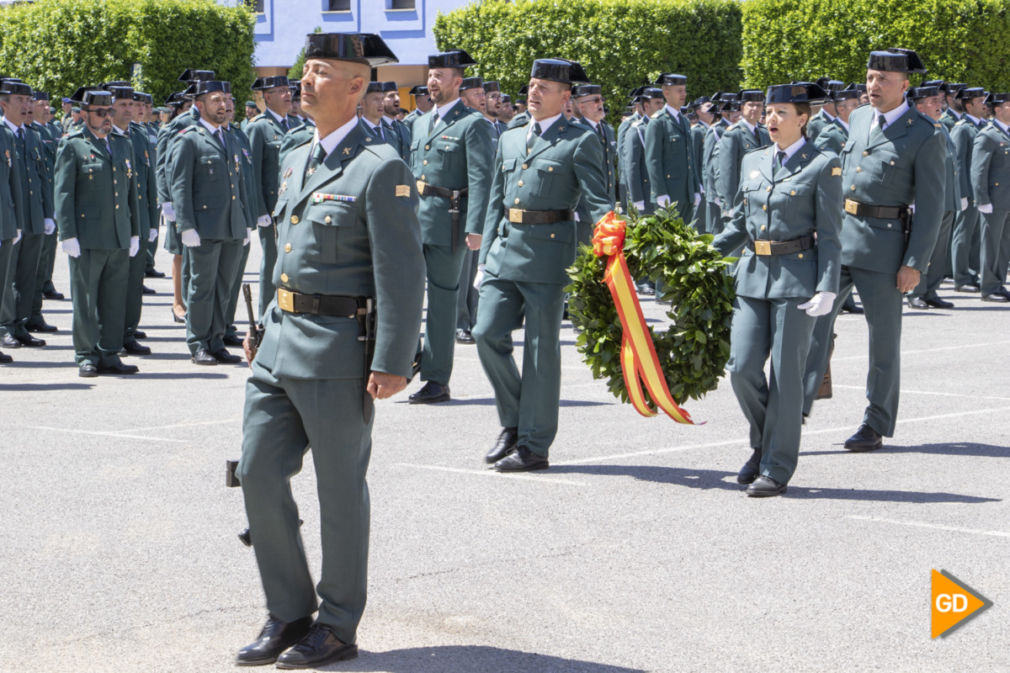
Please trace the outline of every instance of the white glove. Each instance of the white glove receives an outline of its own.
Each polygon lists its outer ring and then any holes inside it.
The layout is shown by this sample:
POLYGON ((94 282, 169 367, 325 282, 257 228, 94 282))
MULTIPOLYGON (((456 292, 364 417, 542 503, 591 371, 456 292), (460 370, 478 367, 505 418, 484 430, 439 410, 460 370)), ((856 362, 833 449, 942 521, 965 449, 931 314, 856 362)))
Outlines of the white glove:
POLYGON ((22 231, 21 229, 17 229, 15 238, 13 239, 12 244, 16 244, 21 240, 22 236, 22 231))
POLYGON ((644 200, 642 201, 637 201, 633 203, 633 204, 637 211, 641 212, 645 210, 645 204, 644 200))
POLYGON ((482 282, 485 275, 485 265, 479 264, 477 270, 475 274, 473 285, 474 288, 479 290, 482 282))
POLYGON ((158 227, 151 227, 149 230, 148 241, 153 242, 157 239, 159 232, 158 227))
POLYGON ((164 202, 161 206, 161 211, 167 221, 175 222, 176 216, 172 202, 164 202))
POLYGON ((271 226, 273 222, 271 217, 268 213, 260 216, 257 220, 257 227, 267 227, 271 226))
POLYGON ((250 237, 252 230, 253 229, 247 228, 246 231, 247 232, 243 240, 243 246, 244 246, 248 245, 250 241, 250 237))
POLYGON ((836 297, 836 293, 830 292, 817 292, 810 300, 797 306, 798 309, 803 310, 810 316, 815 317, 826 315, 831 312, 836 297))
POLYGON ((81 248, 78 239, 75 237, 66 239, 61 243, 62 250, 72 258, 78 258, 81 254, 81 248))
POLYGON ((659 207, 664 207, 670 204, 670 197, 665 194, 657 197, 656 202, 659 207))
POLYGON ((967 209, 968 205, 968 198, 966 197, 962 197, 960 201, 960 210, 964 211, 965 210, 967 209))
POLYGON ((987 204, 978 206, 978 212, 985 214, 991 214, 993 211, 993 207, 991 203, 987 204))
POLYGON ((694 207, 696 207, 700 204, 701 200, 701 193, 697 191, 694 195, 693 204, 694 207))
POLYGON ((720 198, 716 197, 713 202, 714 203, 719 207, 721 208, 722 206, 722 202, 720 198))
POLYGON ((194 229, 189 229, 181 232, 181 242, 186 247, 197 247, 201 244, 199 233, 194 229))
POLYGON ((139 242, 139 236, 131 236, 129 246, 129 257, 134 258, 139 250, 140 245, 139 242))
POLYGON ((44 231, 45 235, 49 235, 53 234, 56 230, 56 224, 52 218, 44 218, 44 231))

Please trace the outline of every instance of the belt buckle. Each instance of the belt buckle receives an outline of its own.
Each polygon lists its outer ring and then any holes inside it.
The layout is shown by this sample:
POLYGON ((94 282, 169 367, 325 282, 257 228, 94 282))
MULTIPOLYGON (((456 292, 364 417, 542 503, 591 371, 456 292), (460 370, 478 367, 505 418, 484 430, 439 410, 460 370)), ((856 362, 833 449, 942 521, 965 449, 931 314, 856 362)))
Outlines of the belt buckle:
POLYGON ((844 210, 848 213, 854 215, 858 215, 858 209, 859 203, 850 199, 846 199, 844 203, 844 210))
POLYGON ((424 196, 424 190, 426 183, 422 180, 416 180, 416 187, 419 195, 424 196))
POLYGON ((294 305, 293 292, 278 287, 277 294, 278 306, 284 311, 293 313, 295 312, 294 305))
POLYGON ((515 208, 510 208, 508 216, 509 222, 514 223, 523 223, 523 209, 515 208))
POLYGON ((771 249, 771 241, 765 240, 755 240, 754 243, 755 254, 762 256, 768 256, 772 254, 771 249))

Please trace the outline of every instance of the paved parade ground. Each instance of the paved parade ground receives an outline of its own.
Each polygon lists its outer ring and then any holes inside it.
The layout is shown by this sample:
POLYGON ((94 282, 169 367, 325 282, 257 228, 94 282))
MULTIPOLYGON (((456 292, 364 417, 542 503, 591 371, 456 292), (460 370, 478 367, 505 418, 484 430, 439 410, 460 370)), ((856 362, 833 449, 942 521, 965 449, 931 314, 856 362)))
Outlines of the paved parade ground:
MULTIPOLYGON (((508 476, 487 471, 482 458, 499 431, 491 390, 472 346, 457 346, 450 404, 408 406, 407 392, 377 404, 369 482, 372 506, 369 601, 359 632, 360 658, 326 670, 407 673, 631 673, 641 671, 1010 671, 1010 308, 954 292, 946 283, 940 293, 956 310, 905 311, 901 405, 896 435, 880 451, 853 455, 840 446, 862 421, 868 333, 862 316, 841 315, 833 364, 834 398, 817 403, 804 431, 799 467, 783 498, 746 498, 734 475, 749 455, 746 425, 727 380, 704 400, 682 405, 703 425, 688 428, 665 418, 644 419, 612 397, 577 356, 571 324, 564 322, 561 425, 547 472, 508 476), (992 601, 994 606, 945 638, 930 639, 930 570, 946 570, 992 601)), ((45 303, 45 317, 60 328, 46 348, 7 350, 17 362, 0 368, 3 470, 0 474, 0 672, 232 672, 236 650, 253 640, 266 617, 254 556, 235 536, 245 525, 241 491, 224 487, 225 460, 239 457, 246 366, 193 366, 184 343, 184 327, 170 321, 171 280, 147 280, 159 293, 146 299, 143 321, 154 356, 124 359, 142 370, 134 377, 79 379, 70 341, 70 301, 45 303)), ((319 544, 315 476, 309 459, 294 483, 309 557, 318 568, 319 544)), ((59 254, 54 281, 69 295, 66 258, 59 254)), ((246 277, 255 283, 259 249, 255 242, 246 277)), ((663 308, 644 300, 646 316, 661 319, 663 308)), ((159 251, 158 268, 169 270, 168 255, 159 251)))

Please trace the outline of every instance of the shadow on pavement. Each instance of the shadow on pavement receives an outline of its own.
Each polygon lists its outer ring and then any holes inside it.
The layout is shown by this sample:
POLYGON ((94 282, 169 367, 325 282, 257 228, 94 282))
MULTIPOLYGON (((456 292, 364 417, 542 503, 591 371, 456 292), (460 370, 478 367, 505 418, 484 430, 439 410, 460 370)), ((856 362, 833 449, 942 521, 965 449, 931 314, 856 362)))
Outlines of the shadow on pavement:
MULTIPOLYGON (((437 403, 437 406, 460 406, 475 405, 492 406, 496 403, 494 398, 469 398, 463 399, 451 398, 449 401, 437 403)), ((559 405, 561 407, 582 407, 605 406, 611 406, 615 403, 586 400, 567 400, 561 399, 559 405)), ((406 399, 398 402, 401 403, 408 403, 406 399)))
POLYGON ((37 383, 25 383, 21 384, 0 384, 0 391, 9 391, 13 392, 18 391, 25 392, 42 391, 65 390, 85 390, 93 388, 95 384, 79 383, 49 383, 45 384, 37 383))
MULTIPOLYGON (((1010 458, 1010 446, 1002 446, 963 442, 952 442, 907 446, 890 446, 886 444, 881 449, 867 454, 896 453, 917 453, 943 455, 1010 458)), ((800 456, 811 456, 836 454, 843 455, 852 453, 841 449, 840 451, 801 451, 800 456)))
POLYGON ((632 668, 486 646, 438 646, 422 648, 412 648, 382 652, 372 652, 362 651, 359 658, 351 661, 333 664, 319 670, 334 671, 409 673, 640 673, 645 673, 643 669, 632 668))
POLYGON ((23 353, 15 357, 15 361, 7 367, 11 366, 16 369, 26 368, 30 369, 37 368, 47 368, 45 369, 64 367, 70 367, 77 368, 78 366, 71 358, 66 361, 26 361, 22 358, 26 355, 31 355, 31 350, 27 353, 23 353))
POLYGON ((170 373, 166 372, 152 373, 146 373, 142 372, 133 375, 129 375, 128 378, 137 379, 151 379, 170 380, 193 379, 216 379, 227 378, 227 374, 209 373, 211 372, 201 373, 170 373))
MULTIPOLYGON (((550 472, 559 474, 572 473, 633 477, 642 480, 676 485, 699 489, 718 489, 741 492, 745 488, 735 482, 736 473, 713 470, 697 470, 658 466, 572 465, 550 467, 550 472), (725 479, 732 478, 732 482, 725 479)), ((821 488, 790 485, 783 497, 812 499, 855 500, 922 503, 953 503, 972 504, 1002 501, 998 499, 950 493, 864 489, 821 488)))

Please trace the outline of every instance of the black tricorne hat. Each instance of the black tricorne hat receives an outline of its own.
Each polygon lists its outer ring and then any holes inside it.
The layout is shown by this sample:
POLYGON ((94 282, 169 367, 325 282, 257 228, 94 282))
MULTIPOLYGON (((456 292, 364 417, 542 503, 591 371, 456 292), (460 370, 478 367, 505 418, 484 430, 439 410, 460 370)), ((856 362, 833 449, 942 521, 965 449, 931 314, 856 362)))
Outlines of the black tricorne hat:
POLYGON ((306 36, 305 55, 306 59, 316 58, 352 61, 374 67, 385 64, 398 63, 398 59, 379 35, 368 33, 313 33, 306 36))
POLYGON ((254 90, 265 90, 277 87, 289 87, 290 83, 288 77, 285 75, 278 75, 274 76, 270 76, 260 77, 255 80, 251 88, 254 90))
POLYGON ((47 91, 35 90, 33 93, 33 99, 37 101, 50 101, 50 95, 47 91))
POLYGON ((981 87, 972 87, 966 86, 957 91, 956 98, 959 100, 968 100, 981 97, 985 97, 986 91, 981 87))
POLYGON ((738 95, 737 101, 740 103, 749 102, 763 102, 765 99, 765 93, 760 90, 753 89, 751 90, 741 90, 738 95))
POLYGON ((648 99, 660 99, 664 98, 663 94, 662 89, 655 87, 647 87, 649 86, 643 88, 643 96, 648 99))
POLYGON ((856 83, 849 83, 844 89, 832 92, 831 93, 831 97, 836 101, 859 99, 862 94, 856 83))
POLYGON ((565 59, 555 58, 535 59, 531 71, 531 78, 553 81, 565 84, 583 83, 588 82, 589 78, 582 66, 577 62, 565 59))
POLYGON ((871 51, 867 64, 867 69, 872 70, 924 74, 928 71, 920 58, 914 50, 899 48, 889 48, 883 51, 871 51))
POLYGON ((687 81, 687 77, 686 76, 674 73, 664 73, 659 76, 654 83, 659 86, 676 85, 686 85, 687 81))
POLYGON ((483 87, 486 93, 496 92, 500 92, 500 86, 498 81, 486 81, 483 83, 483 87))
POLYGON ((216 75, 215 71, 211 70, 187 69, 180 75, 179 80, 180 81, 191 83, 197 81, 206 81, 213 80, 216 75))
POLYGON ((33 96, 33 91, 31 86, 16 78, 4 78, 0 87, 0 93, 15 95, 33 96))
POLYGON ((935 96, 941 93, 939 87, 932 85, 922 85, 917 87, 913 87, 908 90, 907 97, 912 100, 915 101, 935 96))
POLYGON ((794 103, 819 104, 828 99, 829 95, 819 84, 808 82, 798 82, 790 84, 775 85, 768 87, 764 100, 765 104, 782 103, 794 103))
POLYGON ((473 59, 465 50, 460 49, 456 49, 428 56, 428 68, 457 68, 462 69, 471 66, 478 65, 473 59))
POLYGON ((385 81, 381 83, 382 87, 382 91, 387 93, 393 91, 399 91, 396 82, 392 81, 385 81))
POLYGON ((209 80, 207 81, 199 81, 195 83, 195 90, 191 93, 195 96, 199 96, 216 92, 231 93, 230 82, 217 80, 209 80))
POLYGON ((483 78, 476 76, 470 77, 463 78, 460 88, 460 92, 474 89, 483 89, 484 81, 483 83, 483 78))
POLYGON ((946 93, 949 95, 956 95, 960 90, 965 88, 968 85, 965 83, 946 82, 946 93))
POLYGON ((90 89, 83 92, 80 101, 84 106, 96 105, 103 106, 111 106, 113 102, 113 95, 110 91, 90 89))
POLYGON ((134 89, 130 86, 110 85, 106 85, 102 87, 111 93, 115 99, 126 99, 133 100, 134 89))
POLYGON ((428 93, 428 89, 426 85, 416 85, 408 92, 412 95, 416 96, 427 95, 428 93))
POLYGON ((366 89, 366 94, 373 93, 383 93, 384 91, 383 86, 384 82, 370 81, 366 89))
POLYGON ((994 106, 1002 104, 1010 101, 1010 93, 1002 92, 992 92, 987 95, 985 102, 986 105, 994 106))
POLYGON ((602 87, 597 84, 578 84, 580 85, 573 86, 571 92, 572 97, 576 98, 599 94, 602 92, 602 87))
POLYGON ((142 92, 134 91, 133 96, 133 100, 141 103, 153 105, 153 96, 150 94, 142 92))
POLYGON ((817 79, 814 83, 820 86, 825 91, 830 93, 831 92, 841 90, 845 88, 845 83, 841 81, 828 77, 822 77, 817 79))

